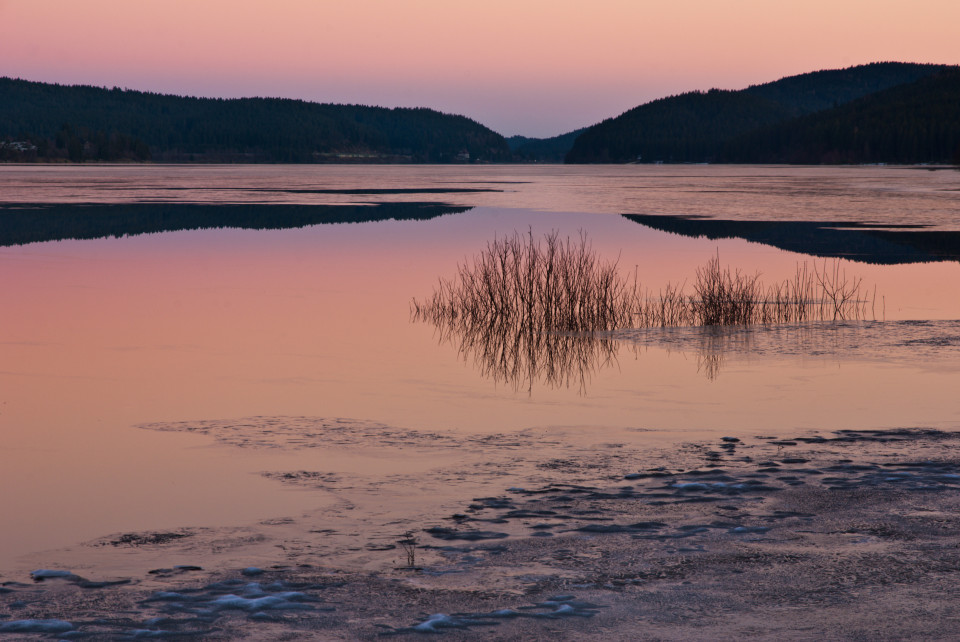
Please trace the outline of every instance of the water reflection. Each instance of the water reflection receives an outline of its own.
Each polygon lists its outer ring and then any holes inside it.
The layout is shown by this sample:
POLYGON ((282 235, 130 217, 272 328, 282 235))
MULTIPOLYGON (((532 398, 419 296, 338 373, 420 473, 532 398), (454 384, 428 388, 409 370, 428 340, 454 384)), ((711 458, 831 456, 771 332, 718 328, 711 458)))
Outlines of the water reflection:
POLYGON ((819 321, 791 324, 764 324, 747 326, 669 327, 637 328, 595 333, 553 333, 531 324, 505 324, 473 323, 464 317, 440 319, 426 315, 423 310, 412 312, 413 321, 435 324, 440 345, 452 345, 465 362, 472 363, 483 377, 530 393, 537 383, 551 388, 574 387, 584 394, 593 375, 605 368, 619 366, 619 356, 626 352, 636 359, 649 346, 694 357, 697 372, 711 382, 717 381, 727 367, 756 360, 782 361, 786 358, 812 361, 898 363, 905 365, 923 362, 926 368, 955 370, 960 362, 960 321, 819 321))
POLYGON ((960 321, 881 321, 854 320, 846 321, 718 327, 683 327, 622 330, 612 334, 612 338, 636 349, 645 346, 655 346, 672 351, 696 355, 697 370, 712 382, 717 379, 723 369, 734 361, 741 362, 753 359, 775 359, 794 358, 820 360, 913 364, 921 362, 930 369, 955 369, 960 362, 960 321))
POLYGON ((619 346, 609 333, 626 328, 703 327, 697 367, 712 381, 719 375, 728 335, 723 327, 794 323, 816 320, 865 319, 872 300, 863 297, 861 278, 849 279, 837 260, 831 269, 798 265, 793 278, 770 286, 762 285, 757 274, 752 276, 721 266, 718 254, 697 270, 690 295, 682 285, 669 284, 656 295, 642 293, 636 275, 622 274, 616 261, 605 261, 594 251, 584 231, 578 239, 562 238, 556 230, 536 239, 531 230, 495 239, 469 261, 459 265, 455 278, 441 280, 430 298, 411 301, 412 320, 432 323, 438 330, 441 344, 452 344, 463 359, 474 363, 484 377, 530 391, 537 380, 555 388, 576 383, 582 393, 592 372, 616 361, 619 346))
POLYGON ((695 238, 721 239, 738 238, 812 256, 842 258, 865 263, 888 265, 940 261, 960 261, 960 232, 923 230, 919 225, 880 225, 852 222, 773 221, 741 221, 679 216, 624 214, 624 218, 653 229, 695 238))
POLYGON ((535 383, 553 388, 575 387, 583 394, 592 375, 601 369, 616 365, 621 343, 609 336, 593 333, 554 333, 529 321, 525 323, 504 323, 476 321, 466 317, 451 317, 437 318, 428 314, 425 310, 413 310, 413 321, 433 323, 437 329, 439 343, 453 346, 464 361, 473 364, 482 376, 504 385, 531 393, 535 383))
POLYGON ((637 303, 637 288, 619 273, 616 262, 601 260, 582 231, 578 239, 561 239, 556 230, 537 240, 531 231, 495 239, 470 262, 460 266, 455 279, 441 280, 431 299, 411 302, 414 320, 430 322, 438 328, 441 342, 456 343, 459 355, 475 363, 484 376, 531 392, 535 380, 554 387, 577 385, 582 393, 592 372, 616 359, 617 343, 594 334, 628 325, 637 303))
POLYGON ((5 204, 0 207, 0 247, 56 240, 118 237, 161 232, 223 228, 254 229, 258 230, 299 228, 319 224, 354 223, 393 220, 429 220, 443 215, 461 213, 472 208, 425 202, 399 202, 362 205, 238 204, 174 203, 72 204, 5 204))

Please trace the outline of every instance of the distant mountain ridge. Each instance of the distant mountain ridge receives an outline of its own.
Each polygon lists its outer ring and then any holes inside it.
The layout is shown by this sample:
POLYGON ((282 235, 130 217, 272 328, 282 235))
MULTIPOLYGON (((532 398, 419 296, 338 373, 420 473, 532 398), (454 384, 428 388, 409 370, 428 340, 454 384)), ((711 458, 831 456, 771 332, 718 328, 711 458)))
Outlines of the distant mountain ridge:
MULTIPOLYGON (((721 90, 697 91, 652 101, 590 127, 577 138, 565 159, 569 163, 673 162, 714 162, 733 157, 726 145, 742 136, 781 124, 788 130, 790 120, 821 112, 826 113, 858 99, 898 86, 908 86, 930 76, 957 68, 944 65, 886 62, 834 70, 824 70, 790 77, 740 90, 721 90)), ((855 163, 856 155, 847 155, 855 163)))
POLYGON ((114 88, 57 85, 0 77, 0 140, 8 143, 0 148, 0 158, 30 155, 43 159, 86 160, 146 160, 253 162, 432 162, 509 161, 512 157, 504 137, 465 116, 444 114, 427 108, 390 108, 314 103, 298 100, 271 98, 216 99, 174 96, 114 88), (11 148, 14 142, 27 144, 11 148))

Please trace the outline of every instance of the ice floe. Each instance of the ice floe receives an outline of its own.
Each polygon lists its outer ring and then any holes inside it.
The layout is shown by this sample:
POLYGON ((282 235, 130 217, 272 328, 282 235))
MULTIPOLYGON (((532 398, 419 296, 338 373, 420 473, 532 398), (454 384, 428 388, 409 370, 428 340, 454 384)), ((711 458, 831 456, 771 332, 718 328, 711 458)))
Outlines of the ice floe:
POLYGON ((54 619, 27 619, 25 620, 16 620, 3 623, 0 623, 0 633, 61 633, 72 631, 75 627, 70 623, 62 620, 54 619))

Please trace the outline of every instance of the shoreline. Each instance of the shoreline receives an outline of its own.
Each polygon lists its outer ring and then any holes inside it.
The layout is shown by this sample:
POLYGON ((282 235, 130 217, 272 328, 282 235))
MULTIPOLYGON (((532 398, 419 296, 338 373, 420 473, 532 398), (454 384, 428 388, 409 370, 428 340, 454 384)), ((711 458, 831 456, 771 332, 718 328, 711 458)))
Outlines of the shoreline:
MULTIPOLYGON (((944 624, 959 616, 957 580, 960 575, 960 461, 952 453, 960 434, 928 430, 839 431, 781 439, 767 435, 688 443, 671 452, 630 453, 632 471, 623 475, 623 459, 539 458, 542 485, 512 486, 486 497, 464 498, 457 513, 433 515, 408 537, 414 544, 372 542, 359 532, 356 544, 374 565, 367 569, 290 551, 284 564, 206 574, 191 567, 166 567, 144 578, 101 578, 84 570, 37 579, 3 577, 0 583, 0 632, 17 633, 15 622, 41 633, 102 639, 161 637, 351 639, 443 631, 452 639, 711 639, 733 637, 796 639, 861 637, 945 639, 951 636, 944 624), (101 584, 103 580, 130 579, 121 585, 101 584)), ((138 549, 168 556, 184 540, 139 541, 138 549)))

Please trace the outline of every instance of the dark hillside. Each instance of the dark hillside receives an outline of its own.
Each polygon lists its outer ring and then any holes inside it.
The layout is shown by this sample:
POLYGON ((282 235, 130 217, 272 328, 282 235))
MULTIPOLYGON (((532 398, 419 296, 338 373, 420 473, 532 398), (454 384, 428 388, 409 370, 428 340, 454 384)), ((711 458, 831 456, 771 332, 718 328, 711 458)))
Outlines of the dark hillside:
POLYGON ((902 164, 955 162, 960 149, 960 71, 950 70, 936 75, 870 95, 837 108, 805 116, 753 132, 733 140, 725 146, 720 160, 727 162, 822 164, 847 163, 885 163, 902 164))
POLYGON ((701 162, 711 160, 719 142, 763 125, 783 120, 790 115, 787 109, 775 102, 741 91, 710 90, 709 92, 693 92, 657 100, 591 127, 577 138, 565 160, 569 163, 616 163, 640 161, 645 162, 701 162))
POLYGON ((281 162, 453 162, 510 160, 510 152, 502 136, 470 119, 423 108, 388 108, 313 103, 297 100, 266 98, 218 99, 185 97, 85 86, 66 86, 0 78, 0 141, 25 141, 35 146, 39 158, 79 160, 115 160, 110 155, 122 158, 185 161, 281 162), (100 150, 111 137, 122 141, 122 152, 105 153, 100 150))
POLYGON ((864 96, 896 86, 908 84, 946 69, 943 65, 882 62, 835 70, 825 70, 788 77, 769 83, 750 86, 745 91, 778 103, 797 116, 833 108, 864 96))
POLYGON ((713 162, 718 160, 725 143, 755 130, 789 120, 798 116, 832 108, 881 90, 915 81, 948 68, 944 66, 906 63, 875 63, 846 69, 812 72, 737 91, 692 92, 651 102, 589 128, 577 138, 565 160, 570 163, 617 162, 713 162))
POLYGON ((508 141, 516 160, 523 162, 562 163, 577 137, 588 128, 581 128, 558 136, 543 139, 518 136, 509 137, 508 141))

